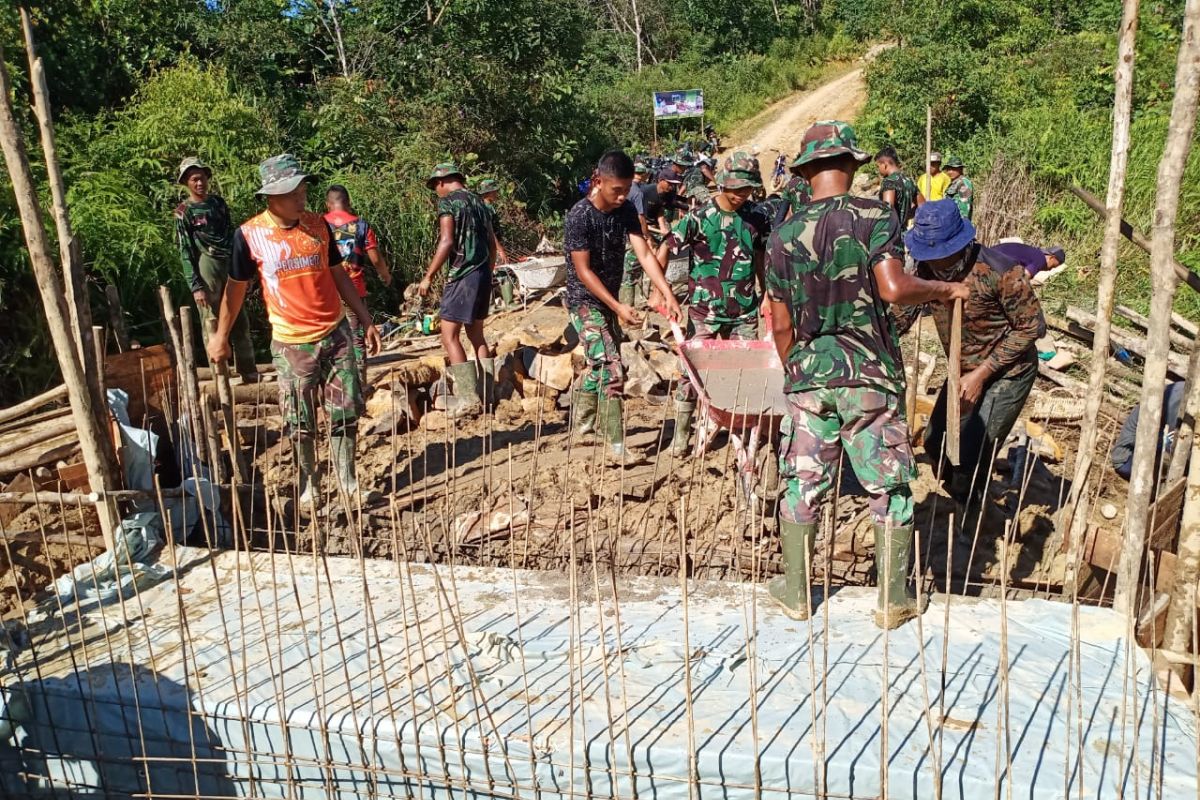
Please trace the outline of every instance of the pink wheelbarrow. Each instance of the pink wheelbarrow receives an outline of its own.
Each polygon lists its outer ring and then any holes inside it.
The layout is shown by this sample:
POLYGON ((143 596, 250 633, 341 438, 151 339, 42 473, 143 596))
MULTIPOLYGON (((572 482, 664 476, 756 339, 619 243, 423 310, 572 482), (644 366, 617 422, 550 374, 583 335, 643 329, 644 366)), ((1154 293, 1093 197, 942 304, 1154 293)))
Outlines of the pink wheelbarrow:
POLYGON ((680 325, 671 321, 671 330, 679 348, 683 370, 696 391, 698 418, 696 433, 695 455, 700 455, 707 449, 718 430, 725 428, 735 449, 739 481, 748 499, 758 499, 754 490, 757 480, 756 460, 761 439, 776 429, 779 422, 788 412, 783 389, 784 372, 773 342, 768 340, 686 340, 680 325))

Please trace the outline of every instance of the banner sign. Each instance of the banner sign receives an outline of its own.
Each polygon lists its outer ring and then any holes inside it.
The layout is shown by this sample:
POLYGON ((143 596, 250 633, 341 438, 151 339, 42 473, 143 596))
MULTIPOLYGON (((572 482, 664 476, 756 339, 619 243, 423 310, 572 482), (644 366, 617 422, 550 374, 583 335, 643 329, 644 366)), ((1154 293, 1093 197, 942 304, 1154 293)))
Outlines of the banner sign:
POLYGON ((705 115, 703 89, 681 91, 655 92, 653 96, 654 110, 654 118, 659 119, 698 117, 705 115))

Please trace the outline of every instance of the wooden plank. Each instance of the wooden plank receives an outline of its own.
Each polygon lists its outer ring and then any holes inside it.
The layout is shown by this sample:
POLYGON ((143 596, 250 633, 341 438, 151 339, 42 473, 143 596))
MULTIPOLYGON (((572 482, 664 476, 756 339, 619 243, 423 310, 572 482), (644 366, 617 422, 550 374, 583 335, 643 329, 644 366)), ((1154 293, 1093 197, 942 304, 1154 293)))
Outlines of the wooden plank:
POLYGON ((953 305, 948 360, 947 390, 946 434, 945 453, 950 464, 957 466, 961 463, 960 442, 961 411, 960 406, 962 334, 963 300, 955 300, 953 305))
POLYGON ((105 386, 124 390, 130 397, 129 413, 131 422, 139 426, 145 416, 163 415, 164 411, 163 399, 161 395, 163 391, 174 391, 176 384, 176 376, 172 366, 170 355, 165 345, 161 344, 107 356, 104 364, 105 386))
POLYGON ((1180 479, 1161 493, 1149 509, 1149 517, 1154 527, 1148 532, 1147 547, 1156 550, 1173 550, 1178 535, 1183 504, 1186 492, 1186 479, 1180 479))

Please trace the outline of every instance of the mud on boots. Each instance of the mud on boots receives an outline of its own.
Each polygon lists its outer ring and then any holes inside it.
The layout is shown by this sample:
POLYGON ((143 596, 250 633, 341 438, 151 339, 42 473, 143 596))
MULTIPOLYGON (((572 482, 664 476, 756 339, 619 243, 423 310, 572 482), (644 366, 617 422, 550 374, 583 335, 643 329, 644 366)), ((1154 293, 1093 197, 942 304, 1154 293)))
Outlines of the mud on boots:
POLYGON ((927 604, 927 599, 923 596, 918 599, 909 584, 909 563, 914 532, 911 524, 904 526, 892 526, 876 521, 874 531, 876 552, 875 556, 879 590, 878 607, 874 615, 875 624, 880 628, 893 629, 922 614, 927 604))
POLYGON ((606 440, 609 457, 627 464, 633 456, 625 446, 622 414, 624 373, 620 355, 621 325, 639 326, 643 316, 627 302, 621 302, 626 243, 659 292, 665 297, 665 315, 678 322, 681 317, 679 306, 666 282, 662 269, 648 245, 635 206, 627 200, 634 175, 634 163, 622 150, 605 152, 597 164, 592 191, 571 208, 564 221, 564 249, 567 255, 567 305, 571 323, 577 333, 587 366, 574 400, 580 404, 575 416, 583 426, 590 415, 590 402, 596 401, 596 424, 606 440))
POLYGON ((573 432, 578 439, 590 438, 596 431, 597 415, 599 398, 598 393, 585 390, 581 385, 577 385, 572 394, 572 412, 574 416, 573 432))
POLYGON ((784 614, 794 620, 801 621, 809 619, 813 606, 811 598, 811 571, 818 525, 814 522, 795 522, 779 519, 779 526, 784 574, 773 579, 768 584, 768 594, 781 608, 784 614))
POLYGON ((675 404, 675 419, 674 428, 670 450, 670 454, 676 457, 683 458, 688 456, 692 450, 690 442, 692 433, 696 402, 676 399, 675 404))
POLYGON ((623 399, 619 397, 605 397, 599 399, 597 417, 597 422, 604 436, 606 461, 619 466, 630 466, 646 463, 647 459, 645 453, 638 448, 630 447, 625 443, 623 409, 623 399))
MULTIPOLYGON (((452 385, 452 393, 445 398, 445 410, 450 418, 478 415, 482 410, 479 367, 474 359, 489 359, 490 352, 484 334, 484 323, 490 308, 494 260, 498 249, 491 209, 480 197, 467 189, 465 176, 453 162, 444 162, 435 166, 425 183, 437 196, 438 244, 418 288, 419 295, 424 298, 430 293, 434 277, 447 265, 446 280, 439 309, 441 342, 450 363, 445 372, 452 385), (470 351, 465 350, 460 340, 460 333, 465 333, 470 345, 470 351)), ((483 382, 485 390, 492 384, 486 378, 483 382)))

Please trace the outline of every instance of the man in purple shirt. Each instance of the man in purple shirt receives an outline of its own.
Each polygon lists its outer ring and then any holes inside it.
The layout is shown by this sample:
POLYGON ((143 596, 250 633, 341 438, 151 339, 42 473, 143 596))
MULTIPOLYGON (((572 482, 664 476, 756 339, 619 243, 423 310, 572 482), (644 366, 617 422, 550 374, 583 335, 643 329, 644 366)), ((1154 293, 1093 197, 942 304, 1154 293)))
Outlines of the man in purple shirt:
POLYGON ((1023 266, 1031 277, 1043 271, 1051 270, 1065 263, 1065 251, 1060 247, 1054 247, 1043 249, 1019 242, 1006 242, 993 246, 992 250, 1002 253, 1023 266))

